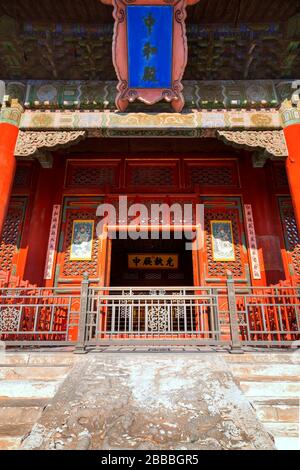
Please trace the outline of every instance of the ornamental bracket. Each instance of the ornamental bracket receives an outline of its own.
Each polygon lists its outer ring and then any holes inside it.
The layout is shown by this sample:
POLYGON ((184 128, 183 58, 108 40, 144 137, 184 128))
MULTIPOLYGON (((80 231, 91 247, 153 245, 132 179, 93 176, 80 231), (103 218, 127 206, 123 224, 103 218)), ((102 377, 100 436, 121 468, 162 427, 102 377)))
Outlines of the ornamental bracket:
POLYGON ((42 167, 47 168, 52 168, 52 157, 51 152, 63 148, 69 147, 77 143, 86 138, 86 131, 20 131, 15 151, 16 158, 23 160, 31 160, 35 159, 39 160, 42 167))
POLYGON ((247 130, 239 131, 225 131, 217 130, 217 137, 226 144, 234 145, 232 146, 242 148, 249 150, 256 150, 253 159, 253 165, 256 167, 263 167, 267 159, 278 160, 287 158, 288 152, 283 130, 257 131, 251 131, 247 130))

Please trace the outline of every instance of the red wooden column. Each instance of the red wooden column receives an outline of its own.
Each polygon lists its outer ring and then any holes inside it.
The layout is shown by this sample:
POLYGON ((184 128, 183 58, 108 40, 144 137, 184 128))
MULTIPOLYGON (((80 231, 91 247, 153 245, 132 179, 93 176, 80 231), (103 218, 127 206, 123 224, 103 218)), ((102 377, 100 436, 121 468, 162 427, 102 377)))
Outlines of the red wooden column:
POLYGON ((298 230, 300 234, 300 103, 296 106, 293 105, 291 101, 286 100, 281 107, 281 114, 285 137, 288 150, 288 157, 286 161, 286 168, 289 184, 298 230))
POLYGON ((23 110, 22 106, 18 102, 18 100, 12 100, 1 108, 0 117, 0 236, 1 236, 10 198, 16 167, 16 161, 14 153, 19 131, 19 126, 21 117, 23 110))

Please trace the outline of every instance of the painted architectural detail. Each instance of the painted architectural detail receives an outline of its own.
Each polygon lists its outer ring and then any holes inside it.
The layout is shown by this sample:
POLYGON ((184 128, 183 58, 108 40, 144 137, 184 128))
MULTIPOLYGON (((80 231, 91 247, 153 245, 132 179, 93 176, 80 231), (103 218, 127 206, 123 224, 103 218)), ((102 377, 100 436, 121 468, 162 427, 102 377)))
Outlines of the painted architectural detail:
POLYGON ((257 148, 257 149, 262 148, 266 150, 271 156, 278 157, 288 157, 288 152, 284 136, 283 131, 280 130, 276 131, 244 131, 218 131, 218 134, 222 140, 244 147, 257 148))
POLYGON ((250 251, 251 264, 253 279, 257 280, 261 279, 261 272, 258 252, 256 236, 252 208, 251 204, 244 204, 245 220, 248 239, 248 243, 250 251))
POLYGON ((154 113, 134 112, 126 114, 96 111, 92 112, 86 111, 80 112, 74 111, 49 112, 40 110, 35 112, 27 111, 23 114, 20 126, 21 130, 26 131, 32 130, 51 131, 64 129, 69 130, 88 131, 88 136, 92 137, 97 136, 102 137, 129 137, 133 135, 142 135, 147 132, 154 136, 171 137, 181 136, 192 137, 201 137, 206 130, 211 131, 221 129, 252 129, 279 130, 282 126, 280 114, 277 110, 240 110, 222 110, 216 111, 195 111, 182 114, 178 113, 154 113))
POLYGON ((293 105, 292 101, 288 100, 285 100, 282 104, 280 109, 282 122, 284 128, 295 124, 300 124, 300 100, 297 105, 293 105))
POLYGON ((45 280, 51 280, 53 275, 53 270, 55 255, 57 244, 58 233, 60 217, 61 207, 60 205, 54 205, 53 208, 50 230, 46 260, 45 270, 44 277, 45 280))
POLYGON ((14 126, 19 127, 20 122, 23 111, 23 108, 19 103, 17 99, 13 99, 11 100, 7 100, 1 110, 0 115, 0 124, 3 123, 14 125, 14 126))
MULTIPOLYGON (((275 108, 286 99, 290 99, 292 92, 292 80, 250 80, 241 80, 237 81, 227 80, 199 81, 184 80, 183 85, 183 92, 186 109, 235 109, 275 108)), ((28 109, 68 109, 72 108, 106 110, 115 110, 116 81, 99 81, 71 80, 67 81, 59 80, 51 81, 25 80, 23 81, 6 81, 6 88, 9 95, 18 98, 20 103, 28 109)))
POLYGON ((16 157, 33 157, 35 153, 41 150, 46 149, 53 150, 74 144, 85 138, 86 135, 85 131, 59 131, 51 132, 43 131, 33 132, 35 131, 26 132, 20 131, 16 147, 15 152, 16 157))
POLYGON ((98 265, 99 243, 99 239, 94 232, 93 237, 93 242, 91 259, 89 260, 76 261, 71 259, 71 255, 74 220, 91 220, 96 217, 95 212, 92 208, 91 210, 74 210, 69 212, 67 220, 65 237, 63 249, 64 255, 63 268, 62 266, 61 275, 67 277, 72 277, 83 276, 85 272, 91 277, 96 277, 98 274, 98 265))
POLYGON ((207 262, 207 274, 209 278, 217 279, 220 278, 226 278, 227 271, 230 270, 233 274, 234 278, 242 278, 245 276, 242 256, 242 242, 239 229, 239 218, 236 210, 217 208, 206 208, 205 213, 206 250, 207 262), (221 220, 231 221, 232 231, 232 236, 234 255, 234 260, 230 261, 225 260, 221 261, 216 260, 214 254, 213 239, 211 231, 211 222, 215 220, 223 221, 221 220))

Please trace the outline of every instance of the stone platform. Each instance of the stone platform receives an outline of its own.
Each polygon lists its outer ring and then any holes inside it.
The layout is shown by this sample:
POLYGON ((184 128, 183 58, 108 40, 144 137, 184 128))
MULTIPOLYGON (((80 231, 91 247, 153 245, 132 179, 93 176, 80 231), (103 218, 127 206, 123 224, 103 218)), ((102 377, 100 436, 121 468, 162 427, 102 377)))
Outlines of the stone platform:
POLYGON ((100 353, 94 352, 81 356, 67 351, 55 352, 4 352, 0 354, 0 448, 5 449, 162 449, 232 449, 278 449, 299 448, 300 354, 283 352, 277 353, 254 352, 241 355, 231 355, 226 352, 142 352, 108 350, 100 353))

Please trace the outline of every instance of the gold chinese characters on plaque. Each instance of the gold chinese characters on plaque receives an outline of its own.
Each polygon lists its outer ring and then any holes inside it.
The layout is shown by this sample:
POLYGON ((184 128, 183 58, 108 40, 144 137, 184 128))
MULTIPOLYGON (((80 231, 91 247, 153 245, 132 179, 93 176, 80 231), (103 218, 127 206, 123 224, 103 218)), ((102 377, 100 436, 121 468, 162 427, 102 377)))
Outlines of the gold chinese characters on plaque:
POLYGON ((128 254, 128 269, 151 270, 177 270, 179 266, 179 258, 178 254, 168 254, 145 253, 141 254, 128 254))

